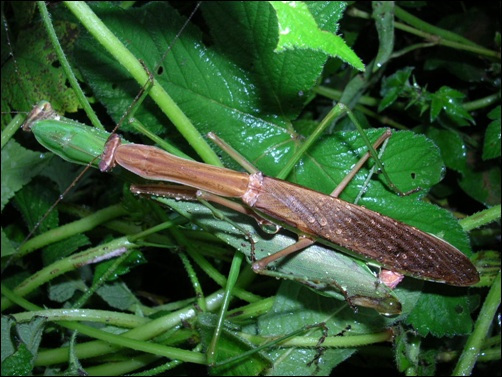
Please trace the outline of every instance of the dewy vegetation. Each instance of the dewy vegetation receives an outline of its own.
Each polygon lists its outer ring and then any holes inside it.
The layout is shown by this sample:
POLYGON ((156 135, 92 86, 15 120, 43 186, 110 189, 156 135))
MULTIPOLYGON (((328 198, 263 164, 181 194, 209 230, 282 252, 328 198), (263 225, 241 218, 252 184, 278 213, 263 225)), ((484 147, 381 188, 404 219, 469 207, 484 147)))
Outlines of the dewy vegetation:
POLYGON ((500 260, 496 248, 500 229, 492 223, 500 218, 500 19, 496 7, 457 9, 457 4, 431 5, 404 10, 399 3, 292 2, 194 3, 139 3, 127 9, 115 3, 68 2, 47 7, 43 3, 3 4, 2 77, 2 313, 2 371, 5 375, 61 372, 118 375, 144 369, 145 373, 201 374, 197 365, 208 365, 212 374, 329 374, 337 365, 362 353, 372 368, 396 367, 400 372, 431 375, 439 368, 468 375, 478 362, 498 370, 500 335, 491 324, 500 301, 500 260), (453 287, 407 276, 394 290, 382 283, 378 265, 318 243, 273 264, 264 273, 279 279, 254 274, 246 260, 265 257, 294 243, 298 236, 285 230, 273 235, 274 227, 222 206, 192 201, 131 195, 129 187, 138 177, 116 169, 110 175, 91 169, 75 181, 83 158, 97 166, 108 134, 117 123, 128 141, 143 144, 155 143, 173 154, 239 170, 239 166, 204 136, 210 131, 217 134, 265 174, 329 194, 367 150, 367 145, 352 121, 363 124, 371 144, 385 132, 382 126, 395 129, 387 144, 378 151, 389 180, 370 159, 349 182, 340 197, 444 239, 471 259, 481 277, 474 287, 453 287), (53 126, 91 124, 97 129, 70 141, 67 133, 38 140, 66 162, 41 147, 32 135, 16 131, 34 105, 43 99, 50 102, 58 114, 53 126), (144 102, 134 100, 148 81, 148 70, 156 81, 144 102), (51 43, 46 28, 54 28, 61 51, 51 43), (73 77, 84 90, 81 94, 69 84, 73 77), (142 125, 128 122, 133 115, 142 125), (347 107, 355 115, 345 116, 347 107))

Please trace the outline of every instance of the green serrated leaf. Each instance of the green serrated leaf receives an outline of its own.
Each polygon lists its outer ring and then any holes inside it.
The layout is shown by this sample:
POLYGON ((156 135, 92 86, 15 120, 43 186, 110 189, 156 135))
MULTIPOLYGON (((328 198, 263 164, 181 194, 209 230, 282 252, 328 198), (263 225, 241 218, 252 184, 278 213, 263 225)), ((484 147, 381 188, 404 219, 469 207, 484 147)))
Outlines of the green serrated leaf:
POLYGON ((34 317, 30 322, 26 323, 22 323, 17 325, 17 331, 19 338, 27 347, 30 352, 34 355, 36 355, 39 346, 42 339, 42 335, 45 325, 48 319, 44 317, 34 317))
POLYGON ((440 149, 442 158, 444 161, 447 167, 458 172, 463 173, 466 168, 467 147, 459 134, 451 130, 446 130, 430 127, 426 131, 426 135, 431 138, 440 149))
POLYGON ((4 376, 27 376, 32 374, 32 370, 33 368, 32 364, 34 357, 28 349, 24 343, 21 343, 16 351, 11 355, 6 358, 2 361, 1 370, 1 374, 4 376))
MULTIPOLYGON (((287 123, 283 120, 270 115, 270 110, 263 111, 263 105, 269 108, 280 106, 274 102, 264 101, 256 90, 256 85, 251 74, 241 69, 219 52, 206 48, 200 44, 200 32, 189 26, 167 56, 163 66, 164 73, 158 79, 193 122, 199 126, 202 133, 213 131, 230 143, 237 141, 235 130, 245 138, 248 132, 252 136, 265 131, 274 143, 287 141, 288 136, 285 130, 287 123), (234 131, 228 132, 230 123, 234 131), (210 120, 205 114, 213 114, 210 120), (200 56, 206 56, 205 60, 201 61, 200 56)), ((152 70, 161 58, 161 52, 168 49, 168 43, 183 24, 183 19, 165 4, 152 3, 142 9, 130 9, 128 13, 118 9, 114 12, 107 12, 102 19, 122 39, 130 40, 130 49, 138 55, 152 70), (148 23, 148 29, 142 28, 137 23, 138 19, 148 23), (136 24, 137 29, 120 27, 125 23, 136 24), (165 29, 166 23, 173 27, 165 29)), ((93 86, 96 94, 108 107, 116 121, 126 110, 133 99, 133 95, 137 90, 137 84, 128 78, 116 62, 110 61, 100 47, 91 41, 84 39, 77 47, 78 64, 93 86), (122 89, 118 92, 116 83, 120 83, 122 89), (113 75, 106 70, 113 70, 113 75)), ((157 112, 142 111, 150 107, 147 102, 146 107, 141 107, 135 115, 144 124, 155 133, 161 133, 166 120, 157 112)), ((206 9, 205 13, 213 11, 228 24, 228 12, 247 12, 247 7, 264 6, 258 3, 248 4, 231 3, 231 7, 225 6, 225 12, 222 16, 217 3, 206 9)), ((257 73, 259 82, 266 81, 282 85, 277 80, 270 77, 283 61, 279 61, 270 69, 257 73)), ((285 103, 283 109, 288 112, 297 113, 302 99, 300 95, 300 101, 293 102, 294 108, 285 103)), ((243 40, 252 35, 244 27, 240 36, 243 40)), ((294 88, 294 96, 298 97, 299 88, 294 88)), ((293 87, 287 85, 283 90, 292 91, 293 87)), ((262 51, 262 46, 254 46, 258 51, 262 51)), ((250 150, 249 145, 243 145, 247 150, 244 154, 250 150)), ((227 35, 235 35, 235 31, 231 30, 227 35)), ((268 46, 271 55, 273 53, 272 46, 268 46)), ((268 34, 265 35, 263 41, 267 41, 268 34)), ((267 33, 264 28, 259 30, 263 33, 267 33)), ((311 80, 309 86, 313 85, 315 80, 311 80)), ((267 18, 261 18, 262 22, 266 22, 267 18)), ((321 62, 318 73, 323 68, 321 62)), ((242 145, 234 145, 238 150, 242 145)), ((300 85, 305 86, 304 79, 300 85)), ((254 49, 248 46, 249 52, 254 49)))
MULTIPOLYGON (((253 36, 249 27, 231 28, 234 23, 228 23, 228 17, 246 20, 248 14, 262 10, 251 8, 265 6, 262 4, 233 4, 230 8, 227 4, 222 12, 216 4, 202 8, 221 48, 228 54, 241 60, 247 55, 246 66, 253 62, 256 72, 247 73, 237 69, 212 51, 201 48, 197 51, 180 51, 181 56, 176 57, 178 43, 168 56, 167 66, 173 67, 180 61, 184 62, 179 72, 171 68, 168 73, 175 76, 166 79, 167 87, 171 86, 174 92, 173 96, 192 120, 199 124, 203 132, 215 131, 229 143, 241 143, 233 146, 248 156, 257 150, 234 136, 248 133, 250 138, 266 131, 268 143, 277 144, 291 139, 287 132, 287 123, 278 118, 272 119, 265 114, 273 112, 280 113, 289 118, 297 115, 304 100, 302 94, 311 89, 322 69, 324 59, 319 55, 318 71, 311 69, 315 66, 314 56, 307 51, 299 52, 289 52, 278 55, 273 53, 273 47, 269 42, 270 36, 267 27, 255 29, 266 35, 253 36), (232 44, 230 49, 226 49, 225 39, 231 34, 256 46, 252 48, 247 45, 247 54, 234 49, 240 45, 232 44), (197 64, 199 55, 206 55, 211 64, 197 64), (308 70, 301 70, 301 62, 307 59, 313 63, 308 70), (233 124, 233 129, 240 128, 238 132, 229 132, 227 124, 233 124), (258 85, 264 88, 259 95, 252 88, 258 85), (205 113, 213 114, 210 127, 205 113), (282 79, 285 75, 296 79, 286 82, 282 79), (282 103, 277 103, 277 99, 288 98, 282 103), (270 94, 270 99, 262 97, 270 94), (200 100, 194 101, 194 95, 200 100), (255 55, 248 56, 255 50, 255 55), (255 77, 256 82, 249 81, 255 77), (229 91, 221 90, 228 87, 229 91), (253 128, 248 128, 251 123, 253 128), (173 61, 169 61, 172 55, 173 61)), ((196 33, 191 37, 189 29, 182 38, 186 38, 185 45, 194 45, 193 41, 200 39, 196 33)), ((88 60, 92 50, 88 50, 79 61, 83 64, 88 60)), ((152 17, 159 14, 160 10, 155 10, 147 17, 152 28, 152 17)), ((262 166, 266 164, 277 167, 276 163, 269 162, 260 156, 262 166)), ((150 127, 154 126, 138 114, 139 118, 150 127)), ((268 18, 260 17, 259 21, 266 24, 268 18)), ((145 46, 144 37, 138 43, 145 46)), ((117 111, 118 115, 126 107, 122 107, 117 111)), ((98 88, 97 92, 98 96, 103 91, 98 88)), ((159 124, 157 118, 151 123, 159 124)), ((124 81, 119 76, 117 82, 124 81)), ((170 11, 170 17, 176 14, 170 11)), ((119 97, 115 91, 113 97, 119 97)), ((160 49, 154 48, 155 54, 160 49)), ((110 107, 117 108, 115 103, 110 107)))
MULTIPOLYGON (((55 196, 48 189, 42 189, 42 185, 38 183, 33 183, 32 185, 26 186, 16 194, 15 201, 15 206, 21 213, 29 229, 33 229, 39 222, 42 217, 45 216, 48 210, 54 202, 55 196)), ((37 230, 38 233, 42 233, 59 225, 59 218, 58 211, 54 210, 48 214, 44 222, 40 224, 39 228, 37 230)))
MULTIPOLYGON (((382 157, 386 170, 394 184, 404 192, 412 190, 418 187, 422 189, 420 196, 426 195, 426 190, 441 180, 444 170, 439 151, 436 146, 424 137, 410 132, 395 132, 390 138, 382 157)), ((321 139, 304 160, 302 165, 295 172, 295 182, 325 193, 330 193, 335 187, 343 179, 365 151, 366 147, 358 132, 340 132, 321 139)), ((341 196, 344 200, 353 201, 363 187, 372 165, 364 168, 359 173, 349 184, 341 196)), ((371 194, 382 195, 385 191, 390 198, 395 195, 388 190, 382 176, 378 175, 371 180, 362 200, 372 201, 371 194)), ((375 140, 384 132, 381 130, 367 130, 366 132, 370 140, 375 140)))
POLYGON ((501 156, 501 107, 500 105, 495 108, 488 114, 488 118, 493 120, 488 126, 485 133, 483 149, 483 160, 486 160, 499 157, 501 156))
MULTIPOLYGON (((13 355, 16 360, 19 356, 26 363, 26 367, 32 368, 35 357, 37 355, 39 346, 42 339, 42 335, 48 318, 42 317, 35 317, 26 323, 18 323, 15 327, 17 335, 16 337, 17 349, 16 353, 13 355)), ((4 366, 2 361, 2 370, 4 366)))
MULTIPOLYGON (((16 61, 10 59, 2 69, 2 98, 9 99, 8 103, 15 109, 29 111, 33 105, 41 99, 50 98, 54 108, 61 113, 70 112, 76 112, 80 107, 77 98, 72 89, 67 85, 65 73, 57 61, 57 55, 51 50, 47 34, 41 23, 35 23, 33 27, 22 30, 14 48, 16 52, 16 61)), ((56 23, 55 27, 63 44, 69 49, 78 35, 75 25, 67 22, 61 23, 56 23)))
POLYGON ((334 2, 332 1, 317 1, 313 2, 304 2, 313 16, 317 24, 320 29, 329 31, 333 33, 337 32, 339 28, 339 23, 344 15, 347 6, 347 2, 341 1, 334 2))
POLYGON ((96 290, 96 292, 110 307, 115 308, 121 310, 125 310, 130 309, 133 305, 138 303, 139 301, 135 296, 123 282, 115 282, 117 283, 103 285, 96 290))
POLYGON ((76 291, 80 291, 84 292, 88 288, 80 278, 70 279, 67 276, 63 279, 59 279, 51 284, 48 292, 50 300, 60 303, 64 303, 73 297, 76 291))
POLYGON ((430 119, 431 123, 438 117, 441 111, 443 111, 459 125, 463 125, 462 120, 466 119, 474 124, 474 120, 468 112, 462 107, 462 101, 465 96, 464 94, 447 86, 443 86, 437 91, 431 95, 432 100, 431 104, 430 119))
POLYGON ((350 64, 355 68, 364 72, 364 65, 354 52, 347 46, 342 38, 333 34, 320 29, 306 4, 302 2, 270 2, 277 14, 279 29, 279 39, 276 51, 280 52, 286 49, 311 49, 317 51, 321 51, 330 56, 337 57, 350 64))
POLYGON ((474 170, 471 168, 466 170, 459 182, 460 187, 470 196, 476 200, 488 206, 492 205, 499 204, 501 199, 501 172, 499 167, 493 166, 485 170, 479 171, 474 170))
POLYGON ((16 250, 11 241, 7 236, 5 233, 3 228, 2 227, 1 234, 1 253, 2 257, 6 257, 11 255, 15 253, 16 250))
MULTIPOLYGON (((213 131, 257 165, 262 170, 274 175, 280 170, 280 161, 288 160, 295 148, 294 135, 290 127, 290 121, 297 117, 304 105, 306 95, 316 84, 326 59, 325 55, 307 50, 286 51, 280 54, 274 53, 274 15, 267 3, 253 2, 233 3, 203 3, 203 13, 214 36, 215 47, 209 49, 200 44, 200 32, 189 25, 177 43, 173 45, 162 67, 163 73, 158 79, 191 120, 196 124, 202 134, 213 131), (247 142, 250 138, 261 144, 259 149, 247 142), (258 27, 253 23, 255 14, 260 14, 258 27), (239 19, 239 23, 228 22, 229 19, 239 19), (305 68, 304 61, 309 61, 309 66, 305 68), (200 56, 206 56, 202 62, 200 56), (209 119, 206 114, 212 114, 209 119)), ((122 39, 129 41, 129 47, 152 69, 161 58, 161 51, 166 51, 174 34, 183 23, 183 19, 164 4, 153 3, 140 9, 110 11, 102 15, 103 21, 122 39), (137 24, 138 19, 148 23, 148 28, 122 28, 122 24, 137 24), (172 25, 172 29, 165 29, 165 23, 172 25)), ((96 96, 103 101, 117 122, 132 101, 137 87, 115 62, 111 61, 91 39, 83 39, 76 47, 77 63, 94 88, 96 96)), ((157 133, 162 132, 162 123, 166 123, 158 113, 144 112, 141 107, 135 115, 147 127, 157 133)), ((151 109, 148 103, 144 108, 151 109)))
MULTIPOLYGON (((259 318, 258 326, 255 331, 264 336, 281 336, 299 329, 306 325, 324 323, 329 336, 336 336, 343 332, 345 336, 360 334, 366 334, 380 330, 387 325, 384 317, 376 315, 376 312, 361 308, 357 315, 365 320, 356 323, 351 320, 352 310, 346 303, 333 301, 318 295, 306 288, 292 282, 283 282, 279 290, 271 312, 259 318)), ((322 375, 327 374, 337 365, 352 355, 355 349, 349 348, 328 349, 321 353, 322 362, 315 364, 315 358, 318 350, 311 348, 297 347, 293 348, 275 348, 268 351, 268 355, 273 361, 273 375, 322 375)), ((317 337, 323 337, 323 329, 319 327, 309 330, 304 336, 317 337)), ((254 330, 250 325, 248 331, 254 330)))
POLYGON ((380 94, 383 97, 378 107, 378 112, 382 111, 386 108, 393 104, 401 95, 406 94, 410 90, 411 84, 409 83, 409 79, 413 70, 411 66, 400 70, 390 76, 383 79, 380 94))
POLYGON ((425 290, 420 297, 415 307, 406 320, 417 332, 423 336, 431 334, 437 337, 460 335, 468 334, 472 329, 473 324, 470 312, 469 298, 455 288, 442 286, 439 289, 435 287, 429 291, 425 290), (429 309, 434 307, 434 311, 429 309))
MULTIPOLYGON (((237 89, 227 94, 239 100, 242 106, 235 107, 235 111, 245 110, 244 115, 249 113, 254 117, 248 119, 248 124, 259 125, 262 120, 270 119, 266 115, 276 114, 288 120, 296 119, 318 80, 326 60, 326 55, 309 49, 297 50, 287 50, 280 53, 274 52, 278 38, 277 18, 271 6, 265 2, 246 2, 242 3, 232 2, 209 2, 203 4, 202 10, 215 42, 214 54, 216 58, 222 53, 243 69, 238 75, 245 75, 247 82, 255 87, 243 91, 241 86, 237 85, 237 89), (253 119, 256 114, 243 106, 247 103, 253 105, 256 110, 261 109, 261 115, 253 119), (303 63, 309 61, 308 68, 303 63), (227 22, 230 18, 234 22, 227 22)), ((268 132, 277 127, 289 127, 279 119, 275 119, 268 128, 268 132)), ((329 17, 326 19, 335 21, 327 25, 327 31, 334 32, 336 25, 336 19, 329 17)), ((326 18, 324 11, 314 7, 319 19, 326 18)), ((239 117, 231 120, 240 124, 245 119, 239 117)), ((233 137, 226 132, 225 140, 233 137)), ((220 127, 219 133, 225 132, 224 127, 220 127)), ((207 124, 207 120, 200 123, 207 124)), ((205 94, 212 96, 210 92, 205 94)))
POLYGON ((43 250, 42 255, 44 265, 47 266, 61 259, 70 255, 79 248, 90 244, 91 243, 88 237, 83 234, 78 234, 50 245, 43 250))
POLYGON ((19 190, 25 185, 36 175, 43 170, 46 164, 49 159, 47 155, 28 150, 19 145, 16 141, 11 140, 2 150, 1 155, 2 189, 2 201, 1 205, 2 209, 15 194, 19 190))

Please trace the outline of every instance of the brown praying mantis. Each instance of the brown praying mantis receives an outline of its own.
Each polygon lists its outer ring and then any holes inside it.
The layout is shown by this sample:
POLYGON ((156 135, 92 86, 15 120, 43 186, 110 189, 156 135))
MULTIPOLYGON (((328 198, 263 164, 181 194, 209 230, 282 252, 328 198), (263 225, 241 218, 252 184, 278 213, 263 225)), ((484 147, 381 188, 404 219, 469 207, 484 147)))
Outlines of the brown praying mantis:
MULTIPOLYGON (((272 222, 277 222, 298 233, 301 240, 295 244, 255 262, 252 254, 254 272, 261 272, 272 262, 296 252, 322 238, 367 259, 374 260, 391 271, 429 280, 460 286, 468 286, 479 282, 478 272, 467 257, 454 247, 439 238, 362 207, 344 201, 289 182, 265 176, 259 171, 248 174, 186 160, 172 155, 156 147, 136 144, 121 144, 119 135, 113 134, 108 141, 100 165, 100 171, 108 171, 118 165, 148 180, 172 182, 196 188, 198 197, 207 197, 206 192, 214 195, 239 199, 261 217, 272 222)), ((148 191, 137 186, 131 189, 139 193, 148 191)), ((215 135, 208 134, 213 140, 217 139, 215 135)))
MULTIPOLYGON (((101 171, 108 171, 117 165, 147 180, 172 182, 192 187, 219 196, 241 199, 244 204, 269 221, 277 221, 298 232, 303 241, 253 263, 253 269, 258 272, 264 270, 269 263, 311 244, 315 240, 323 239, 350 251, 363 258, 376 261, 388 270, 424 279, 460 286, 468 286, 479 282, 477 270, 466 256, 450 244, 430 234, 367 209, 289 182, 265 176, 260 171, 250 174, 179 158, 154 146, 135 144, 122 144, 117 134, 112 134, 107 142, 99 166, 101 171)), ((25 125, 26 130, 31 129, 31 123, 52 117, 53 111, 49 103, 45 102, 33 109, 25 125)))
MULTIPOLYGON (((248 174, 181 159, 153 146, 134 144, 121 144, 118 136, 114 133, 108 142, 100 165, 101 171, 108 171, 116 164, 148 180, 173 182, 197 188, 224 197, 240 198, 243 203, 272 221, 276 220, 298 230, 304 237, 321 238, 350 250, 363 257, 378 262, 387 269, 417 277, 460 286, 469 286, 479 281, 478 272, 466 256, 448 243, 436 237, 367 209, 344 201, 288 182, 264 176, 261 172, 248 174)), ((295 247, 274 254, 253 264, 253 270, 259 271, 265 268, 270 262, 297 250, 295 247)))
MULTIPOLYGON (((368 210, 293 184, 264 176, 258 173, 249 174, 211 167, 206 164, 200 164, 178 159, 153 147, 135 144, 119 144, 118 139, 114 136, 104 157, 106 169, 114 163, 125 168, 135 170, 145 177, 150 178, 160 175, 170 181, 177 181, 194 186, 217 195, 236 197, 249 205, 248 209, 256 210, 260 216, 296 231, 300 236, 305 237, 303 243, 311 243, 312 239, 330 244, 334 242, 341 246, 354 247, 361 257, 379 262, 378 256, 383 254, 390 262, 383 260, 382 265, 401 264, 396 269, 424 279, 433 279, 459 285, 467 285, 476 280, 478 274, 472 270, 472 266, 460 252, 445 242, 416 229, 368 210), (426 258, 414 271, 408 271, 406 265, 408 257, 411 260, 418 258, 426 258), (384 253, 390 239, 396 252, 387 254, 384 253), (432 266, 437 268, 435 277, 430 277, 428 270, 432 266), (334 223, 340 220, 348 220, 337 228, 334 223), (410 255, 407 248, 410 241, 414 248, 410 255), (395 229, 403 237, 391 236, 395 229), (367 243, 380 242, 372 248, 367 243), (212 173, 207 179, 202 175, 208 172, 212 173), (434 257, 426 257, 431 249, 434 257), (450 270, 453 261, 455 270, 450 270), (462 269, 458 277, 453 276, 462 269)), ((254 263, 256 271, 265 269, 271 264, 271 259, 261 259, 254 263)), ((272 259, 278 258, 282 254, 273 254, 272 259)))

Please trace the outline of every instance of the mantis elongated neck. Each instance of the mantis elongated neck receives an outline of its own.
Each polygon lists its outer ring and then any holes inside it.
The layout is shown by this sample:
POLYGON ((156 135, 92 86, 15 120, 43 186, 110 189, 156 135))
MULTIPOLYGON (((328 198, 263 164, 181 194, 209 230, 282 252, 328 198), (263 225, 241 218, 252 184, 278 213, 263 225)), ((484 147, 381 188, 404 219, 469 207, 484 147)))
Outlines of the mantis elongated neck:
POLYGON ((249 175, 245 173, 188 160, 174 156, 156 147, 136 144, 124 144, 117 147, 115 153, 115 162, 124 168, 146 179, 172 182, 186 185, 210 192, 214 194, 229 197, 240 197, 246 193, 249 182, 249 175))

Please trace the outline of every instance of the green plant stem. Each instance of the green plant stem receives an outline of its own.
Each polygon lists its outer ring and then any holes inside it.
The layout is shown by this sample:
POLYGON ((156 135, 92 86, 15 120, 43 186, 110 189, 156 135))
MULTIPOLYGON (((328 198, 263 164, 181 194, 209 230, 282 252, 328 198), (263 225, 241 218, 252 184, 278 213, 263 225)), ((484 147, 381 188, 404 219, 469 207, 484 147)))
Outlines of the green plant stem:
POLYGON ((473 331, 468 338, 458 362, 452 374, 454 376, 463 376, 470 375, 476 362, 490 327, 499 307, 501 298, 501 273, 500 270, 493 283, 481 309, 473 331))
POLYGON ((501 92, 499 91, 498 93, 472 101, 464 103, 463 108, 467 111, 472 111, 480 109, 494 105, 500 103, 501 96, 501 92))
POLYGON ((432 42, 421 42, 423 43, 418 43, 411 45, 407 46, 404 48, 398 51, 393 52, 391 56, 391 59, 395 59, 408 53, 412 52, 412 51, 436 46, 436 43, 432 42))
POLYGON ((10 314, 19 322, 28 322, 37 316, 41 316, 45 317, 50 321, 86 321, 128 328, 134 328, 145 324, 149 321, 147 318, 129 314, 104 310, 86 309, 49 309, 45 310, 37 310, 10 314))
MULTIPOLYGON (((130 375, 133 371, 145 368, 162 357, 150 354, 144 354, 142 355, 136 355, 133 357, 126 360, 119 361, 115 361, 85 368, 86 373, 90 376, 119 376, 130 375)), ((149 375, 149 371, 132 374, 134 376, 146 376, 163 375, 160 373, 154 374, 152 371, 149 375)), ((181 364, 181 361, 176 360, 169 363, 181 364)))
POLYGON ((161 148, 175 155, 186 159, 193 160, 192 158, 167 142, 153 133, 148 129, 140 122, 135 118, 131 118, 129 121, 129 125, 133 127, 137 132, 141 133, 147 137, 155 143, 161 148))
POLYGON ((462 226, 463 230, 467 232, 480 227, 484 225, 488 224, 494 221, 500 220, 501 216, 501 206, 500 204, 493 207, 483 210, 468 217, 463 219, 459 220, 459 224, 462 226))
POLYGON ((185 253, 177 253, 182 262, 186 272, 192 284, 195 294, 197 298, 197 304, 202 312, 207 312, 207 308, 205 302, 203 290, 196 273, 189 259, 185 253))
POLYGON ((216 282, 219 286, 224 287, 226 283, 226 277, 219 272, 206 258, 199 253, 194 250, 190 247, 187 247, 187 253, 194 261, 212 280, 216 282))
POLYGON ((77 80, 74 74, 58 39, 49 15, 45 2, 41 1, 36 1, 41 15, 41 18, 58 59, 73 90, 80 104, 83 108, 92 124, 99 129, 105 130, 88 101, 77 80))
POLYGON ((381 115, 360 105, 356 105, 353 109, 359 111, 367 116, 372 118, 374 119, 381 124, 384 125, 392 127, 396 129, 403 130, 409 130, 409 128, 405 125, 394 120, 387 116, 383 115, 381 115))
MULTIPOLYGON (((320 85, 314 88, 314 92, 330 99, 338 101, 342 98, 343 92, 335 89, 320 85)), ((360 96, 358 99, 358 104, 375 107, 379 105, 379 100, 373 97, 365 95, 367 96, 360 96)))
MULTIPOLYGON (((366 108, 365 106, 370 106, 374 107, 378 106, 379 102, 376 98, 368 96, 361 96, 358 100, 358 104, 354 106, 354 110, 357 110, 375 119, 382 124, 390 126, 394 128, 404 130, 408 130, 408 127, 386 116, 381 115, 377 113, 366 108)), ((313 90, 318 94, 334 100, 340 100, 343 94, 341 91, 326 87, 322 86, 319 86, 313 90)))
MULTIPOLYGON (((96 39, 131 75, 139 84, 140 86, 144 86, 150 79, 143 66, 138 60, 105 25, 90 8, 85 2, 74 2, 68 1, 64 3, 86 28, 96 39)), ((218 166, 223 166, 216 153, 210 147, 190 121, 159 83, 154 78, 153 86, 149 92, 150 96, 159 106, 165 114, 172 122, 192 147, 206 163, 212 164, 218 166)))
POLYGON ((207 351, 207 361, 208 365, 214 365, 217 358, 217 344, 223 330, 223 322, 229 306, 235 284, 237 280, 244 256, 242 253, 236 253, 233 258, 229 273, 228 275, 227 284, 225 288, 225 293, 223 301, 221 306, 215 331, 212 338, 207 351))
MULTIPOLYGON (((386 171, 383 166, 377 153, 373 147, 371 142, 350 109, 346 108, 347 113, 352 122, 357 129, 360 135, 364 140, 369 152, 373 158, 374 161, 380 172, 386 177, 387 183, 394 191, 400 195, 404 195, 392 182, 386 171)), ((344 108, 345 105, 342 104, 344 108)))
POLYGON ((487 350, 483 350, 482 354, 477 358, 478 362, 500 361, 501 350, 500 346, 495 348, 487 350))
POLYGON ((20 127, 26 119, 26 115, 22 114, 17 114, 9 123, 6 128, 2 130, 1 137, 1 147, 2 149, 20 127))
MULTIPOLYGON (((96 263, 102 260, 117 256, 125 252, 129 249, 139 246, 128 241, 126 237, 121 237, 100 246, 92 248, 86 250, 57 261, 42 269, 25 280, 14 289, 15 293, 20 296, 24 296, 45 283, 69 271, 74 270, 88 264, 96 263)), ((2 298, 1 306, 2 310, 9 308, 13 303, 12 301, 2 298)))
POLYGON ((322 134, 329 125, 337 118, 345 112, 346 107, 338 103, 325 117, 316 128, 312 134, 302 143, 300 147, 295 153, 291 159, 287 162, 276 177, 280 179, 285 179, 291 171, 296 164, 310 147, 322 134))
MULTIPOLYGON (((392 334, 389 330, 377 333, 360 335, 334 336, 329 336, 325 338, 322 344, 323 347, 340 348, 358 347, 381 342, 389 342, 392 338, 392 334)), ((319 336, 296 336, 295 337, 280 341, 280 347, 315 347, 319 342, 319 336)), ((256 344, 262 344, 268 337, 257 336, 241 333, 240 335, 256 344)))
MULTIPOLYGON (((251 303, 244 306, 240 306, 232 310, 228 311, 227 315, 232 317, 233 321, 237 321, 241 317, 247 321, 249 317, 250 318, 256 318, 266 313, 271 309, 272 309, 275 299, 274 295, 251 303)), ((243 274, 245 273, 246 269, 245 269, 243 274)))
POLYGON ((33 251, 53 243, 67 238, 76 234, 81 234, 96 227, 97 226, 112 219, 125 215, 128 212, 120 205, 114 205, 98 211, 84 218, 48 231, 25 242, 19 249, 16 257, 20 258, 28 254, 33 251))
POLYGON ((430 24, 414 16, 398 6, 396 6, 394 10, 396 17, 400 19, 410 25, 419 30, 424 31, 430 34, 434 34, 442 38, 472 46, 478 46, 473 42, 455 33, 438 27, 430 24))
POLYGON ((450 31, 437 27, 419 19, 398 6, 394 9, 396 17, 397 17, 415 28, 412 32, 407 28, 400 28, 404 25, 396 22, 396 28, 399 28, 417 35, 418 30, 421 34, 423 31, 423 37, 434 35, 441 38, 439 44, 467 51, 486 56, 500 59, 500 52, 490 50, 478 45, 470 40, 450 31))
POLYGON ((113 262, 105 272, 98 279, 94 279, 92 286, 85 291, 75 302, 72 306, 74 308, 81 308, 94 293, 107 282, 109 278, 113 275, 119 266, 129 257, 130 253, 131 252, 127 251, 119 256, 118 258, 114 258, 113 262))
POLYGON ((482 47, 467 45, 461 42, 458 42, 445 39, 438 38, 438 36, 434 34, 430 34, 426 32, 419 30, 402 23, 396 22, 395 24, 395 28, 423 38, 429 41, 431 41, 443 46, 450 47, 455 49, 460 50, 471 52, 477 54, 481 54, 486 56, 501 59, 497 52, 486 49, 482 47))
MULTIPOLYGON (((274 346, 295 336, 298 334, 306 332, 308 330, 308 326, 305 326, 290 333, 284 336, 274 338, 265 343, 263 342, 269 339, 258 336, 250 335, 245 333, 241 333, 240 336, 247 339, 253 341, 254 339, 259 346, 232 358, 219 362, 214 366, 218 366, 236 362, 237 361, 243 359, 260 351, 274 346)), ((319 338, 316 338, 317 342, 319 341, 319 338)))
POLYGON ((146 237, 150 235, 155 234, 163 230, 169 229, 176 225, 178 225, 183 223, 186 221, 181 217, 177 217, 176 219, 170 220, 165 221, 150 228, 136 234, 127 236, 130 242, 134 242, 138 240, 146 237))
POLYGON ((205 355, 202 353, 196 353, 177 348, 129 338, 125 336, 112 334, 104 331, 92 328, 88 326, 84 327, 79 324, 63 321, 62 323, 67 327, 78 331, 83 334, 103 341, 115 346, 124 347, 157 355, 166 357, 172 359, 179 359, 187 362, 199 364, 205 364, 205 355))
MULTIPOLYGON (((139 340, 147 340, 153 338, 178 325, 183 321, 187 321, 195 317, 197 313, 191 305, 174 312, 146 323, 118 336, 119 338, 123 338, 139 340)), ((79 344, 74 348, 79 359, 84 359, 98 356, 102 356, 118 350, 126 344, 120 342, 116 343, 115 340, 120 340, 113 337, 111 346, 108 342, 111 339, 91 341, 79 344)), ((35 361, 35 366, 46 366, 66 362, 68 359, 68 347, 61 347, 56 349, 40 351, 35 361)), ((188 362, 200 363, 205 362, 205 355, 189 353, 190 351, 181 350, 182 354, 172 354, 166 357, 173 358, 179 358, 188 362), (193 360, 186 359, 185 356, 193 360)), ((209 310, 213 311, 219 307, 223 299, 223 291, 220 290, 206 297, 206 304, 209 310)), ((59 323, 66 327, 74 329, 78 325, 88 327, 84 325, 71 323, 64 321, 59 323)), ((174 347, 168 347, 170 352, 174 347)), ((79 329, 78 329, 81 333, 86 334, 79 329)), ((156 351, 151 353, 158 354, 156 351)))
MULTIPOLYGON (((400 8, 397 5, 394 9, 396 17, 401 19, 409 25, 398 22, 394 23, 395 28, 418 36, 441 45, 482 55, 500 60, 501 57, 499 52, 487 49, 455 33, 435 26, 423 21, 400 8)), ((371 15, 356 8, 351 8, 348 13, 353 16, 366 19, 370 19, 371 15)))

